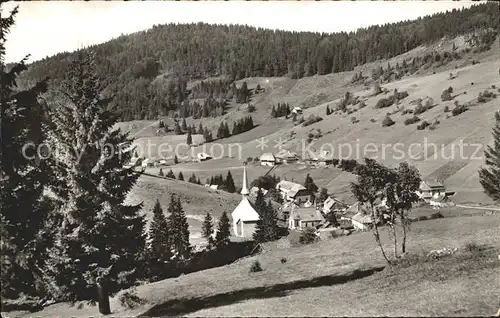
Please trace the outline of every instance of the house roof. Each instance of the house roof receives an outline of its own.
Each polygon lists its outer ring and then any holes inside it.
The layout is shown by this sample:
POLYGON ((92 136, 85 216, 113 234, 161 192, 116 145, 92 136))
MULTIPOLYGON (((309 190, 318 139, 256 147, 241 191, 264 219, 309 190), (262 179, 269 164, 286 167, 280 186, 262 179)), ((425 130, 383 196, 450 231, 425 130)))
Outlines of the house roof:
POLYGON ((276 185, 276 189, 280 189, 286 191, 292 191, 292 190, 296 191, 304 189, 306 189, 304 186, 296 183, 284 180, 282 180, 276 185))
POLYGON ((276 160, 275 156, 271 153, 263 153, 260 158, 260 161, 274 161, 276 160))
POLYGON ((290 216, 291 219, 298 219, 302 221, 324 221, 324 218, 320 211, 315 208, 316 207, 309 207, 307 208, 303 207, 305 208, 300 208, 292 209, 290 216))
POLYGON ((438 189, 443 189, 445 188, 443 184, 439 182, 431 180, 424 180, 426 181, 422 181, 420 185, 420 190, 423 191, 428 191, 438 189))
POLYGON ((293 153, 288 150, 283 149, 276 154, 275 155, 276 158, 285 159, 283 160, 290 159, 298 159, 298 155, 295 153, 293 153))
POLYGON ((233 211, 231 215, 234 221, 238 222, 239 221, 258 221, 259 219, 259 215, 256 211, 256 209, 254 205, 249 201, 247 197, 243 197, 241 201, 238 205, 233 211))
POLYGON ((372 223, 372 219, 370 215, 366 214, 364 214, 360 212, 361 213, 358 213, 351 218, 354 221, 356 221, 363 224, 368 224, 372 223))
POLYGON ((292 201, 293 202, 285 202, 281 207, 280 211, 285 212, 292 212, 290 211, 299 207, 296 203, 292 201))
POLYGON ((336 208, 345 208, 348 206, 336 198, 328 197, 325 201, 323 207, 330 210, 335 207, 336 208))

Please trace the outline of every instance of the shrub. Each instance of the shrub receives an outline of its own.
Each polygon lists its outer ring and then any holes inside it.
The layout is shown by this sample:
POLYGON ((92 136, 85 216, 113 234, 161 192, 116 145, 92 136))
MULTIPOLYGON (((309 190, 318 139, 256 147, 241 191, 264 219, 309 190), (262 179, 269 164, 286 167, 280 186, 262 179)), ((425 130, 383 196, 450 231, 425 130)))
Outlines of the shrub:
POLYGON ((370 118, 370 122, 374 123, 377 121, 373 118, 370 118))
POLYGON ((453 90, 451 86, 449 88, 444 90, 441 95, 441 100, 444 101, 448 101, 453 99, 453 96, 452 98, 451 94, 453 90))
POLYGON ((420 125, 417 126, 417 130, 423 130, 429 126, 430 125, 427 121, 423 121, 420 125))
POLYGON ((480 92, 478 96, 478 102, 480 103, 484 103, 496 97, 496 95, 494 93, 487 90, 483 91, 485 92, 480 92))
POLYGON ((414 116, 410 118, 409 118, 404 121, 404 124, 407 125, 413 124, 420 121, 420 118, 418 116, 414 116))
POLYGON ((256 109, 254 105, 253 104, 249 104, 247 109, 249 113, 251 113, 255 111, 256 109))
POLYGON ((481 246, 476 243, 472 242, 467 242, 464 246, 464 250, 471 253, 481 252, 484 249, 481 246))
POLYGON ((391 99, 386 98, 382 98, 376 103, 375 108, 377 109, 384 108, 388 107, 392 105, 394 101, 389 100, 391 99))
POLYGON ((314 228, 309 228, 309 227, 302 231, 302 232, 300 236, 299 241, 302 244, 310 244, 316 242, 318 239, 316 232, 314 228))
POLYGON ((445 105, 444 112, 449 112, 450 110, 448 104, 446 107, 445 105))
POLYGON ((118 297, 121 305, 129 309, 133 309, 141 305, 147 304, 147 300, 141 298, 137 296, 135 289, 133 289, 124 292, 118 297))
POLYGON ((352 124, 357 123, 360 121, 356 118, 356 117, 352 117, 351 119, 351 123, 354 123, 352 124))
POLYGON ((468 110, 468 108, 464 105, 460 105, 456 106, 452 111, 452 115, 454 116, 457 116, 462 113, 468 110))
POLYGON ((433 108, 432 102, 429 100, 427 100, 425 106, 423 106, 420 102, 417 106, 413 112, 415 115, 419 115, 427 111, 428 110, 433 108))
POLYGON ((395 122, 389 117, 391 116, 386 116, 383 121, 382 123, 382 127, 389 127, 395 124, 395 122))
POLYGON ((359 109, 363 108, 367 106, 365 102, 366 101, 361 101, 359 105, 359 109))
POLYGON ((318 122, 322 120, 324 120, 320 117, 312 114, 303 122, 303 126, 305 127, 318 122))
POLYGON ((246 160, 247 163, 249 163, 253 162, 253 158, 252 157, 248 157, 246 160))
POLYGON ((284 264, 287 262, 287 259, 284 257, 283 256, 280 260, 281 263, 284 264))
POLYGON ((255 260, 252 264, 249 271, 251 273, 263 271, 263 270, 259 261, 257 260, 255 260))

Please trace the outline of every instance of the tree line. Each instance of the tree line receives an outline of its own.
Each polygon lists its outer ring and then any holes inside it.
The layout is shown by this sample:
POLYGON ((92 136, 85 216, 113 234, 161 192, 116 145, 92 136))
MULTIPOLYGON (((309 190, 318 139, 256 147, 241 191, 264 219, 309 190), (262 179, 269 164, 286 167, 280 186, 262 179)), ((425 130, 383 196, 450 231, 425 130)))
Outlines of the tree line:
MULTIPOLYGON (((263 76, 267 77, 288 75, 297 78, 352 70, 355 66, 396 56, 422 45, 434 42, 444 37, 453 37, 470 33, 477 33, 478 42, 491 43, 496 36, 498 28, 498 3, 489 2, 466 8, 432 15, 413 20, 361 28, 354 32, 341 32, 332 34, 270 30, 238 25, 180 24, 157 25, 148 30, 116 38, 103 44, 93 45, 80 51, 96 51, 97 74, 103 79, 106 96, 115 96, 113 103, 119 109, 123 120, 157 118, 158 114, 167 116, 170 111, 177 111, 188 95, 187 82, 214 76, 225 76, 231 81, 253 76, 263 76), (491 32, 478 32, 487 29, 491 32)), ((48 75, 55 86, 62 81, 65 73, 76 53, 64 52, 31 64, 25 78, 28 83, 34 83, 48 75)), ((248 95, 244 92, 233 92, 239 102, 246 102, 248 95)))

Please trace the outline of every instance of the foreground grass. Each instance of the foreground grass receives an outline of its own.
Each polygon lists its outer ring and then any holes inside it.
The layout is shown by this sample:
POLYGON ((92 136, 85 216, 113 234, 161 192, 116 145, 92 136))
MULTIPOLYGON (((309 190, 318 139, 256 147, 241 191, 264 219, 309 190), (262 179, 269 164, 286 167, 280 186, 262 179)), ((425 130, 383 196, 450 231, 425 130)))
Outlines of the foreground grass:
MULTIPOLYGON (((137 316, 146 313, 150 316, 177 315, 190 316, 367 316, 447 315, 472 316, 491 315, 498 310, 499 305, 500 263, 497 258, 500 251, 491 248, 473 252, 462 250, 468 242, 474 242, 481 246, 500 247, 500 216, 469 216, 429 220, 412 224, 408 245, 410 254, 417 255, 393 269, 383 269, 385 263, 370 233, 360 233, 310 245, 291 248, 282 248, 275 246, 269 251, 257 256, 247 258, 230 265, 194 273, 137 287, 137 295, 148 302, 134 309, 128 309, 121 306, 117 295, 110 300, 114 317, 137 316), (462 249, 450 258, 427 262, 418 255, 427 251, 445 247, 457 247, 462 249), (262 264, 263 272, 249 273, 250 266, 256 259, 262 264)), ((66 304, 56 304, 36 313, 24 316, 41 317, 81 317, 96 316, 98 312, 96 306, 71 307, 66 304)), ((390 250, 389 239, 384 230, 382 239, 390 250)))

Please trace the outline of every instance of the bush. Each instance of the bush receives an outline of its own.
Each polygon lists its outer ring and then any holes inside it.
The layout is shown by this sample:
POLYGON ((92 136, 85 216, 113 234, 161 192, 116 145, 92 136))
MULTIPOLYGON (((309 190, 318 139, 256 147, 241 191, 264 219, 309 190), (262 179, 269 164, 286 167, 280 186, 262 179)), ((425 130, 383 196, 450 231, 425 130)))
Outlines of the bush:
POLYGON ((467 242, 464 246, 464 250, 471 253, 475 253, 483 251, 483 247, 482 247, 476 243, 472 242, 467 242))
POLYGON ((284 264, 287 262, 287 259, 284 257, 283 256, 280 260, 281 263, 284 264))
POLYGON ((300 243, 303 244, 310 244, 316 242, 318 239, 316 232, 314 228, 306 228, 301 234, 299 240, 300 243))
POLYGON ((255 111, 256 109, 254 105, 253 104, 249 104, 247 109, 249 113, 251 113, 255 111))
POLYGON ((304 128, 305 127, 311 125, 320 121, 323 120, 321 117, 311 114, 303 123, 304 128))
POLYGON ((370 118, 370 122, 374 123, 377 121, 373 118, 370 118))
POLYGON ((251 266, 249 271, 250 273, 259 272, 263 271, 263 270, 259 261, 257 260, 253 262, 251 266))
POLYGON ((494 93, 487 90, 483 91, 485 92, 480 92, 478 96, 478 102, 480 103, 484 103, 496 97, 496 95, 494 93))
POLYGON ((386 116, 383 121, 382 123, 382 127, 389 127, 395 124, 395 122, 388 116, 386 116))
POLYGON ((450 111, 448 104, 446 107, 445 105, 444 111, 445 113, 450 111))
POLYGON ((452 111, 452 115, 455 116, 457 116, 462 113, 468 110, 468 108, 464 105, 457 105, 452 111))
POLYGON ((136 293, 135 289, 133 289, 124 292, 118 297, 121 305, 129 309, 133 309, 141 305, 147 304, 147 300, 141 298, 136 295, 136 293))
POLYGON ((417 130, 423 130, 429 126, 430 125, 427 121, 423 121, 420 125, 417 126, 417 130))
POLYGON ((453 90, 451 86, 449 88, 444 90, 441 95, 441 100, 444 101, 448 101, 453 99, 453 96, 452 98, 451 94, 453 90))
POLYGON ((414 116, 410 118, 409 118, 404 121, 404 124, 407 125, 413 124, 420 121, 420 118, 418 116, 414 116))
POLYGON ((360 121, 356 118, 356 117, 352 117, 351 119, 351 123, 354 123, 352 124, 357 123, 360 121))

